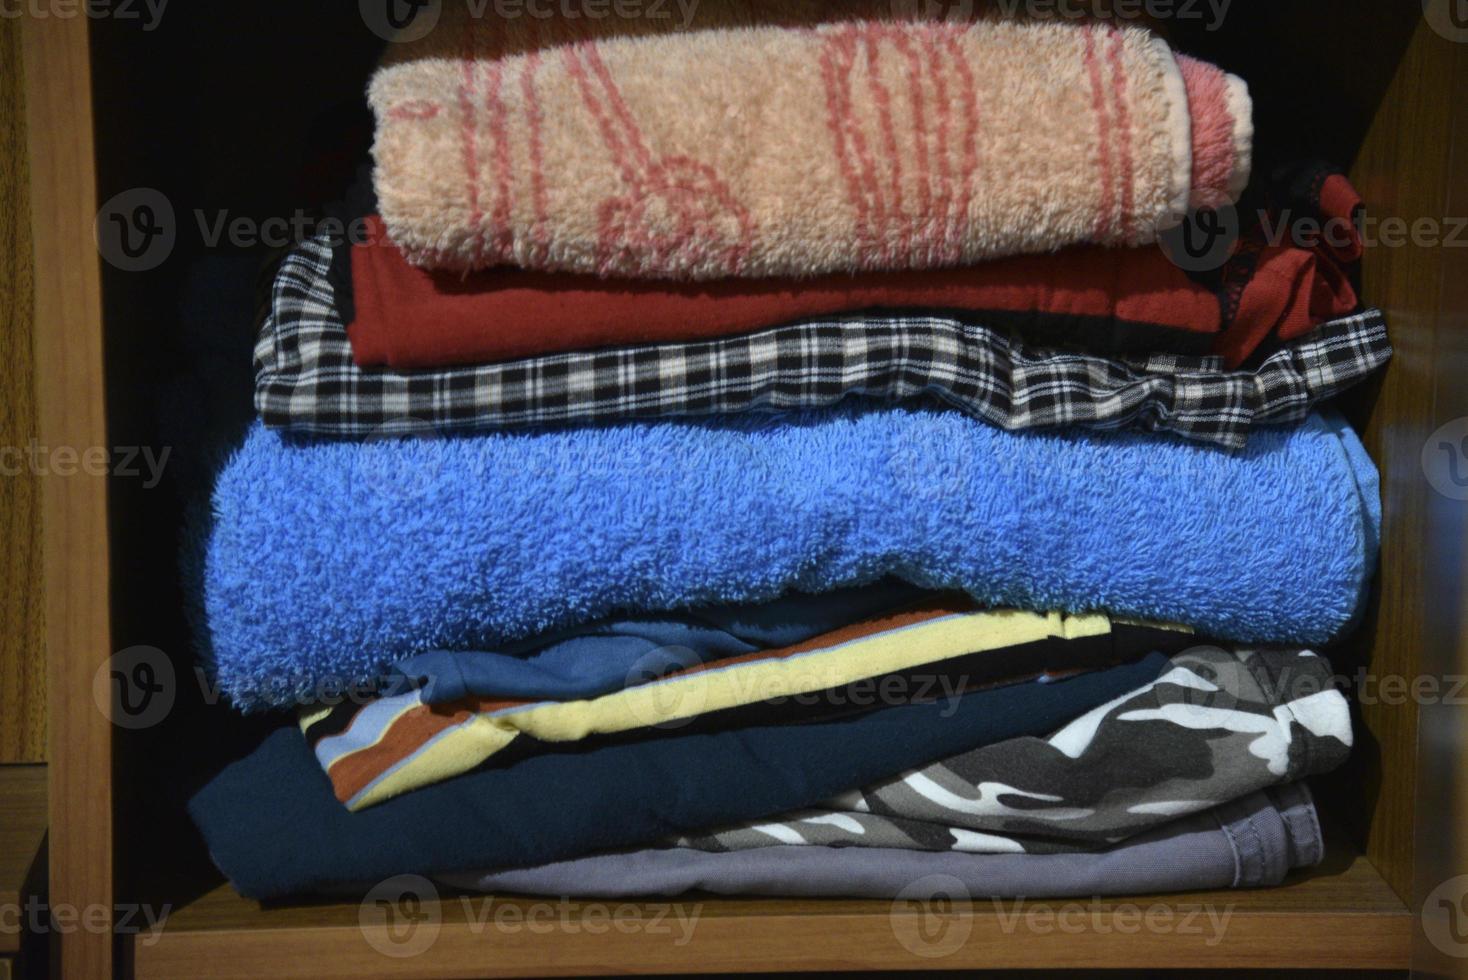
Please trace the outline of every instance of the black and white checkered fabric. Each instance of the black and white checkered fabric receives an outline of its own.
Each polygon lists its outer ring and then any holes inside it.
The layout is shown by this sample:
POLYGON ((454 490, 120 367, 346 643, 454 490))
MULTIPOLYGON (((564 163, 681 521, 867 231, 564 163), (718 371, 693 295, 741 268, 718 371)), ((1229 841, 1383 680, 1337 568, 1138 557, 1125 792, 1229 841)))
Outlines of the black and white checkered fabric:
POLYGON ((1227 371, 1219 358, 1191 356, 1108 357, 1028 348, 1004 333, 941 316, 863 317, 807 322, 725 339, 561 353, 502 363, 405 372, 357 367, 327 279, 329 249, 313 240, 287 256, 276 275, 271 302, 255 351, 257 409, 267 426, 345 438, 429 431, 463 431, 661 416, 701 415, 828 406, 852 395, 894 401, 932 395, 985 422, 1010 430, 1080 426, 1167 432, 1233 449, 1244 447, 1251 425, 1297 423, 1317 403, 1364 379, 1392 356, 1382 314, 1375 310, 1328 323, 1247 371, 1227 371))

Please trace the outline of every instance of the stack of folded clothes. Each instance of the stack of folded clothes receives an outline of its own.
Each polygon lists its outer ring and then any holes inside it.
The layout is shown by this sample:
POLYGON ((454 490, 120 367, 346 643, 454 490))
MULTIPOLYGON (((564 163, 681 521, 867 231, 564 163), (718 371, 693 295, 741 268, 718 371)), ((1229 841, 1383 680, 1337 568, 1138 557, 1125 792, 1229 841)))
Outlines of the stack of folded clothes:
POLYGON ((1323 856, 1317 813, 1303 780, 1341 764, 1353 741, 1348 706, 1320 649, 1351 630, 1375 567, 1380 515, 1376 471, 1350 427, 1319 404, 1370 375, 1391 356, 1381 315, 1359 305, 1354 234, 1306 247, 1267 234, 1279 214, 1351 221, 1361 203, 1343 176, 1315 167, 1251 181, 1252 111, 1245 84, 1139 30, 1069 22, 892 20, 868 11, 707 0, 686 32, 619 20, 600 38, 586 21, 481 22, 449 8, 428 38, 395 46, 368 89, 377 126, 371 182, 347 207, 372 233, 359 242, 306 241, 277 270, 256 353, 258 422, 219 473, 196 543, 197 618, 206 665, 236 707, 296 714, 195 796, 190 809, 220 867, 248 897, 324 893, 409 872, 468 889, 610 896, 684 892, 891 897, 925 874, 950 874, 976 895, 1088 895, 1272 884, 1323 856), (1185 272, 1155 242, 1193 210, 1234 204, 1249 185, 1264 206, 1220 269, 1185 272))

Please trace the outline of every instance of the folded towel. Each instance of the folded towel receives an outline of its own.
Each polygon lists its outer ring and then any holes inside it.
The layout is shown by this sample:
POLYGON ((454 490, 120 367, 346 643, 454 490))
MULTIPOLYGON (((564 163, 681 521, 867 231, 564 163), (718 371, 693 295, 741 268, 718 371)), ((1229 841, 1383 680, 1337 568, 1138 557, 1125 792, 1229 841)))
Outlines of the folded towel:
POLYGON ((894 401, 931 395, 992 425, 1011 430, 1079 425, 1171 432, 1233 449, 1242 448, 1253 425, 1299 422, 1315 403, 1357 383, 1382 366, 1392 353, 1379 311, 1331 322, 1271 355, 1250 371, 1226 371, 1218 358, 1165 355, 1115 359, 1029 348, 999 330, 937 317, 868 317, 804 323, 716 341, 553 355, 500 364, 403 373, 357 367, 325 280, 326 246, 312 241, 284 260, 276 278, 272 314, 264 321, 256 349, 256 405, 266 425, 322 435, 375 436, 396 427, 467 431, 655 416, 727 414, 739 411, 822 407, 854 394, 894 401))
MULTIPOLYGON (((1051 673, 1113 664, 1152 651, 1180 650, 1194 641, 1188 630, 1112 624, 1108 617, 1048 615, 1014 610, 980 610, 964 595, 925 598, 905 608, 859 619, 800 643, 706 662, 698 651, 689 651, 684 669, 628 679, 626 687, 591 699, 515 699, 491 695, 429 705, 414 690, 356 704, 302 707, 299 723, 342 803, 355 810, 468 771, 515 745, 525 754, 541 750, 537 743, 574 742, 608 734, 648 735, 692 724, 730 725, 772 720, 807 720, 1051 673)), ((650 667, 661 668, 680 651, 664 649, 650 667)))
POLYGON ((1235 200, 1248 180, 1253 113, 1245 84, 1209 65, 1175 56, 1163 41, 1142 29, 1034 22, 924 23, 858 21, 817 27, 757 27, 578 42, 507 57, 481 57, 479 45, 499 24, 464 27, 462 48, 450 57, 397 56, 377 71, 368 90, 378 129, 373 149, 378 206, 393 239, 416 265, 466 270, 501 264, 632 277, 692 279, 934 267, 1057 249, 1071 244, 1136 245, 1149 243, 1193 208, 1235 200))
POLYGON ((1311 652, 1231 650, 1197 647, 1174 656, 1168 671, 1149 685, 1083 715, 1047 737, 1019 738, 984 746, 828 800, 814 808, 685 837, 678 844, 703 850, 730 851, 782 844, 998 852, 1021 850, 1036 853, 1104 847, 1182 815, 1193 814, 1254 792, 1331 771, 1346 761, 1352 742, 1349 705, 1335 685, 1329 663, 1311 652))
POLYGON ((1318 864, 1324 857, 1323 836, 1309 790, 1301 783, 1252 794, 1201 814, 1180 818, 1104 851, 1047 854, 931 852, 900 849, 779 846, 725 853, 668 848, 610 852, 518 870, 436 876, 439 882, 450 889, 542 895, 618 898, 677 894, 692 890, 731 895, 935 899, 1092 897, 1279 885, 1290 870, 1318 864), (926 882, 932 890, 914 890, 926 882))
POLYGON ((926 589, 964 591, 989 605, 1113 615, 1187 625, 1222 640, 1306 645, 1326 642, 1352 620, 1373 567, 1380 504, 1374 467, 1349 428, 1313 415, 1297 429, 1259 431, 1240 455, 1149 436, 1074 431, 1015 435, 977 424, 957 413, 914 408, 850 409, 820 413, 666 421, 539 432, 350 443, 293 438, 257 425, 219 474, 197 574, 202 649, 224 694, 245 707, 295 703, 284 684, 310 696, 321 679, 369 679, 387 664, 431 649, 480 649, 632 610, 644 613, 769 600, 790 591, 821 592, 894 576, 926 589))
POLYGON ((650 843, 676 833, 793 809, 938 758, 1001 739, 1048 733, 1074 717, 1157 678, 1168 662, 1155 653, 1140 661, 1049 683, 1031 682, 973 692, 954 699, 885 708, 831 721, 746 727, 703 733, 679 733, 628 742, 614 739, 481 769, 356 812, 343 808, 297 728, 276 729, 251 755, 229 766, 192 798, 188 808, 216 863, 244 896, 260 899, 304 893, 335 883, 377 880, 400 873, 434 874, 540 864, 601 850, 650 843))

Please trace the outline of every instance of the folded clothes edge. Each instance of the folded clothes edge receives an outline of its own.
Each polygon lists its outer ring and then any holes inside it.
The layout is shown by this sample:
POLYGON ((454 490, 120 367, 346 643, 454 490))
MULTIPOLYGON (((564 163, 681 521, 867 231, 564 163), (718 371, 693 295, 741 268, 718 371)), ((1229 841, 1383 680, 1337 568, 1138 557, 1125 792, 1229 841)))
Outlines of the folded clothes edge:
MULTIPOLYGON (((1291 871, 1320 863, 1325 850, 1314 803, 1306 784, 1298 783, 1251 794, 1210 811, 1177 820, 1104 851, 1051 855, 978 854, 778 845, 753 851, 718 853, 665 848, 614 851, 518 870, 433 875, 434 881, 451 890, 610 899, 679 895, 694 890, 727 895, 765 895, 786 897, 927 898, 920 889, 945 885, 947 897, 978 899, 1086 898, 1189 890, 1267 887, 1281 883, 1291 871)), ((362 888, 341 888, 347 895, 362 888)))

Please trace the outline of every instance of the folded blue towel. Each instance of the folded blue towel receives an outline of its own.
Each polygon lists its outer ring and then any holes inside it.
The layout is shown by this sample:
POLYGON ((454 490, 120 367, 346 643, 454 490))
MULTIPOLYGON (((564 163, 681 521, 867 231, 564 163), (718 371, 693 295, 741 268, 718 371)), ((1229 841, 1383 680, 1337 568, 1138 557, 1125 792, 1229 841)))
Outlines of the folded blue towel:
POLYGON ((1349 428, 1314 415, 1297 429, 1260 431, 1241 454, 1149 435, 1083 432, 1008 434, 944 409, 844 407, 830 412, 648 422, 615 426, 356 443, 312 440, 255 427, 218 477, 198 575, 205 650, 222 691, 246 709, 310 697, 324 677, 340 683, 373 676, 383 665, 432 649, 479 649, 609 616, 766 601, 793 590, 817 593, 894 576, 924 588, 965 590, 984 603, 1034 609, 1087 610, 1184 623, 1221 640, 1316 645, 1327 641, 1353 618, 1374 562, 1379 505, 1375 470, 1349 428))

